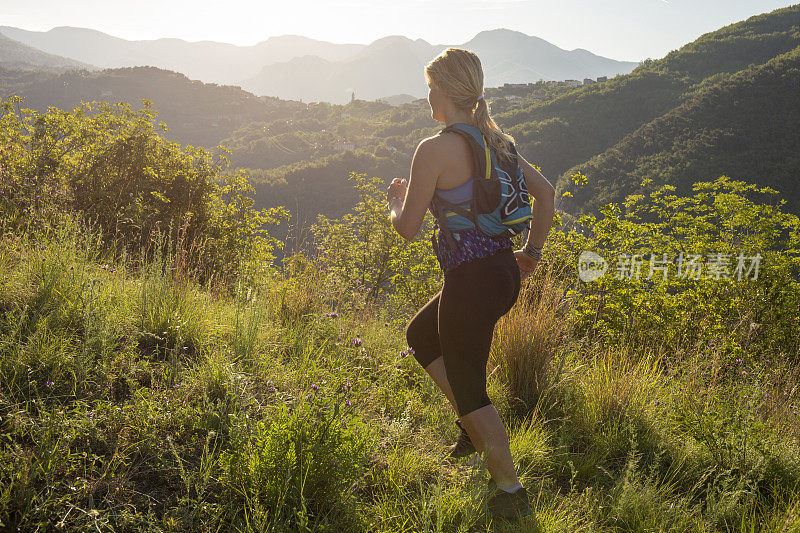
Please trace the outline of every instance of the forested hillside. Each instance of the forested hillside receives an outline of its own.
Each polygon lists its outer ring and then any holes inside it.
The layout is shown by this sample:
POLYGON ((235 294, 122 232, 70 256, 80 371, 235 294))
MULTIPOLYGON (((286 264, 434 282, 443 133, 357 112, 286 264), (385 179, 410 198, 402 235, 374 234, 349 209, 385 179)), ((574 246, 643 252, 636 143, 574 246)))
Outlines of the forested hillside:
POLYGON ((622 200, 626 194, 645 192, 663 184, 676 185, 681 192, 687 192, 699 177, 722 174, 777 189, 787 201, 789 211, 800 213, 800 69, 800 45, 792 51, 774 58, 764 64, 744 69, 718 83, 699 89, 676 108, 637 129, 611 148, 566 172, 567 175, 579 172, 588 177, 588 183, 581 187, 565 181, 560 189, 571 191, 575 196, 561 206, 568 210, 593 211, 605 203, 622 200), (645 187, 640 186, 643 180, 653 181, 645 187))
POLYGON ((180 143, 212 148, 237 128, 255 121, 268 121, 280 118, 290 118, 295 111, 306 108, 304 103, 265 97, 259 98, 235 86, 223 86, 191 80, 181 73, 150 67, 132 67, 97 71, 75 70, 60 74, 32 71, 0 70, 0 96, 5 97, 15 94, 24 97, 24 107, 44 112, 50 106, 68 110, 84 102, 98 101, 111 103, 124 102, 140 110, 142 98, 150 100, 158 114, 157 121, 163 121, 168 127, 167 138, 180 143))
MULTIPOLYGON (((659 59, 641 65, 629 74, 616 77, 605 82, 580 88, 553 100, 500 114, 495 119, 503 129, 515 137, 519 150, 527 159, 540 165, 544 174, 563 189, 569 178, 567 170, 586 161, 612 147, 625 136, 688 100, 700 89, 720 83, 734 73, 751 65, 759 65, 800 45, 800 4, 752 17, 706 34, 659 59)), ((760 129, 769 127, 770 119, 754 125, 760 129)))

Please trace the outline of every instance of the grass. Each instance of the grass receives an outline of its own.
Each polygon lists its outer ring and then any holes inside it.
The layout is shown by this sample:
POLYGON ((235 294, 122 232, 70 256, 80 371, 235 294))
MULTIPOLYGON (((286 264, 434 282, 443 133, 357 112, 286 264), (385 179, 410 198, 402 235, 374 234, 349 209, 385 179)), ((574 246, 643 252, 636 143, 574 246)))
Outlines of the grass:
POLYGON ((0 529, 26 531, 699 531, 800 531, 800 434, 796 423, 798 370, 790 358, 735 362, 709 347, 629 345, 618 349, 573 336, 564 274, 545 267, 524 285, 517 305, 497 325, 490 362, 489 393, 508 426, 517 469, 534 502, 537 515, 517 524, 493 520, 485 514, 487 468, 474 459, 446 462, 443 449, 458 436, 453 414, 444 396, 405 349, 403 312, 366 304, 362 287, 333 286, 313 259, 296 257, 267 283, 254 287, 242 282, 230 291, 209 291, 189 281, 168 255, 133 269, 104 255, 102 245, 74 224, 49 237, 18 236, 0 242, 0 529))

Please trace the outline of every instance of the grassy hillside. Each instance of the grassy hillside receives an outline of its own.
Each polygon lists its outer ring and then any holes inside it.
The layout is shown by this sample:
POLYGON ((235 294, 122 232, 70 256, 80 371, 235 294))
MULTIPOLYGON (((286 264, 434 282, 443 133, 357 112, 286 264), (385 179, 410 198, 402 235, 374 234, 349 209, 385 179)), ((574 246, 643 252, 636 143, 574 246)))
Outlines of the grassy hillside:
MULTIPOLYGON (((515 308, 498 323, 490 359, 489 394, 510 428, 511 446, 520 477, 532 494, 537 515, 520 523, 492 521, 485 513, 488 473, 478 458, 444 461, 444 449, 458 434, 446 399, 409 353, 403 328, 417 306, 405 299, 371 298, 373 283, 350 257, 350 269, 331 268, 349 257, 340 247, 321 246, 318 256, 295 256, 262 282, 237 284, 230 293, 195 283, 181 260, 181 244, 135 269, 113 258, 102 244, 75 223, 63 223, 52 234, 4 234, 0 246, 0 523, 5 530, 222 531, 800 531, 800 451, 797 343, 772 337, 779 323, 749 312, 782 268, 765 260, 763 283, 735 285, 702 282, 674 293, 674 303, 691 294, 703 298, 705 308, 686 302, 707 324, 698 331, 696 318, 661 312, 629 321, 617 343, 602 334, 613 331, 612 315, 630 289, 643 296, 647 290, 616 282, 606 286, 607 310, 599 311, 575 277, 570 247, 581 245, 579 234, 551 237, 545 263, 525 285, 515 308), (593 332, 583 332, 584 301, 597 324, 593 332), (730 290, 743 291, 731 308, 730 290), (656 330, 649 321, 658 316, 664 320, 656 330), (667 332, 680 342, 666 344, 667 332)), ((618 235, 609 218, 593 226, 600 241, 618 235)), ((764 313, 798 305, 778 298, 764 313)), ((761 214, 773 229, 781 218, 768 209, 761 214)), ((650 304, 669 299, 650 292, 650 304)), ((800 242, 796 216, 793 247, 800 242)), ((423 256, 407 257, 409 269, 423 256)))

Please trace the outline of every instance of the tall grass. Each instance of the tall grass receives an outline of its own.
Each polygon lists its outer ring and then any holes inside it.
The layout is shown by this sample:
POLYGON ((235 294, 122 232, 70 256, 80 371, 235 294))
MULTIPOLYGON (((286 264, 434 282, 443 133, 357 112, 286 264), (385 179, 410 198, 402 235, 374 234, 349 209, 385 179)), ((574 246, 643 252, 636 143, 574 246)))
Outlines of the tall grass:
POLYGON ((512 409, 521 414, 532 412, 559 381, 563 369, 564 357, 571 346, 570 327, 567 317, 569 300, 565 296, 567 289, 561 273, 555 271, 551 264, 543 264, 535 275, 524 282, 515 306, 497 322, 489 360, 490 374, 497 373, 497 378, 505 385, 512 409))

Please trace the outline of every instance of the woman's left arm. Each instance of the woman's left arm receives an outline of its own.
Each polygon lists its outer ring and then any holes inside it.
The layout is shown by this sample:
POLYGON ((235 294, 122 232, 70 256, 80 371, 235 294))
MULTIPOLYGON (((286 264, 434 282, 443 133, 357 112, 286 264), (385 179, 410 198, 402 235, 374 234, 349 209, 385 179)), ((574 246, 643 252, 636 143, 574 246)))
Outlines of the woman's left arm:
POLYGON ((439 174, 438 164, 441 159, 437 156, 436 147, 431 137, 420 142, 413 156, 409 181, 407 187, 396 179, 390 186, 388 194, 389 207, 391 211, 391 221, 396 231, 406 240, 412 240, 418 233, 434 194, 439 174))

